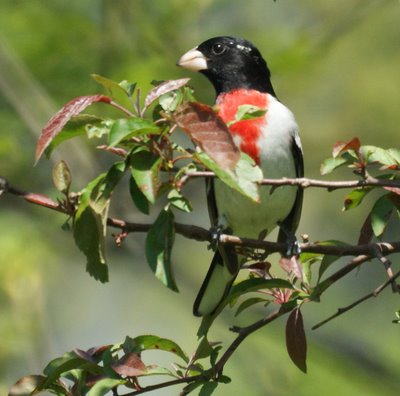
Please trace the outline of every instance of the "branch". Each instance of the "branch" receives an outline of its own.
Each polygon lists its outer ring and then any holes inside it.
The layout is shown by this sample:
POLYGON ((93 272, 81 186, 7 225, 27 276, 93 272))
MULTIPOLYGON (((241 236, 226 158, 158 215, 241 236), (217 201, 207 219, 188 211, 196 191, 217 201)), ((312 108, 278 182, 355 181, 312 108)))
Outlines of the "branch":
POLYGON ((238 336, 234 340, 216 364, 215 366, 217 375, 222 374, 223 369, 225 365, 231 356, 236 350, 243 341, 250 335, 259 329, 277 319, 290 311, 291 310, 286 310, 281 307, 281 309, 277 310, 266 317, 246 327, 238 328, 240 327, 235 327, 230 330, 238 332, 238 336))
MULTIPOLYGON (((338 189, 372 187, 400 187, 400 180, 378 179, 368 175, 366 178, 357 180, 337 181, 330 181, 306 178, 292 178, 270 179, 264 179, 258 183, 261 185, 280 186, 285 186, 289 185, 294 186, 299 186, 304 189, 309 187, 324 188, 330 191, 338 189)), ((206 171, 198 171, 194 172, 189 172, 184 175, 180 182, 180 186, 182 186, 191 178, 215 177, 214 172, 206 171)))
MULTIPOLYGON (((235 352, 242 342, 250 335, 259 329, 277 319, 290 311, 290 309, 285 309, 281 308, 277 310, 266 317, 246 327, 232 329, 233 331, 238 332, 238 336, 233 341, 215 365, 215 378, 217 379, 222 373, 225 365, 234 352, 235 352)), ((201 375, 180 378, 179 379, 168 381, 161 383, 144 387, 138 390, 122 395, 123 396, 134 396, 151 391, 176 385, 178 384, 195 382, 203 379, 207 381, 207 378, 201 375)))
POLYGON ((337 312, 321 322, 313 326, 312 329, 313 330, 317 329, 328 322, 350 310, 358 305, 363 302, 373 297, 377 297, 385 288, 393 283, 400 275, 400 271, 399 271, 391 277, 384 283, 378 287, 370 293, 357 300, 351 304, 345 307, 337 309, 337 312))
MULTIPOLYGON (((318 243, 300 243, 299 246, 303 252, 317 253, 324 255, 347 256, 366 256, 365 261, 376 257, 378 251, 380 258, 400 251, 400 241, 393 241, 391 242, 382 242, 359 245, 348 245, 344 246, 334 245, 322 245, 318 243)), ((5 179, 0 177, 0 194, 7 193, 21 197, 30 203, 45 207, 70 216, 74 214, 70 210, 61 203, 55 201, 44 195, 22 191, 10 185, 5 179)), ((244 246, 252 248, 263 249, 271 253, 279 252, 284 253, 287 248, 286 243, 280 243, 239 237, 227 234, 220 234, 219 243, 240 246, 244 246)), ((209 242, 213 241, 213 234, 211 231, 198 226, 179 223, 175 223, 175 232, 187 238, 199 241, 205 241, 209 242)), ((119 219, 108 217, 107 222, 108 226, 118 228, 126 232, 148 232, 153 224, 134 223, 119 219)), ((304 180, 302 179, 287 179, 288 181, 293 180, 304 180)))
POLYGON ((159 389, 168 387, 184 383, 189 383, 197 381, 202 379, 203 377, 200 375, 196 375, 198 376, 184 377, 174 380, 164 382, 153 385, 150 385, 129 393, 127 393, 121 396, 133 396, 153 391, 159 389))

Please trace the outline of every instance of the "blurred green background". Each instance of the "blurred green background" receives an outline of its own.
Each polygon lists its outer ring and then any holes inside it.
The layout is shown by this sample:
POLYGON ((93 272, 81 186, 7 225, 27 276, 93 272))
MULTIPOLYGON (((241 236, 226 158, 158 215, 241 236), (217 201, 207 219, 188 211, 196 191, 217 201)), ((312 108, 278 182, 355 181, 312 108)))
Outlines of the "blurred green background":
MULTIPOLYGON (((175 63, 181 54, 209 37, 226 34, 244 37, 254 42, 267 59, 273 74, 273 83, 280 99, 292 109, 300 125, 306 160, 306 176, 319 178, 319 164, 329 156, 334 142, 358 136, 364 144, 398 147, 400 100, 400 5, 398 1, 327 0, 318 2, 309 0, 249 0, 245 2, 228 0, 85 0, 2 0, 0 6, 0 174, 22 189, 58 196, 51 182, 52 162, 44 160, 32 168, 36 139, 46 121, 64 103, 74 97, 102 91, 88 75, 95 72, 116 80, 136 81, 145 92, 150 86, 150 81, 190 76, 199 99, 208 103, 214 101, 214 91, 204 78, 176 67, 175 63)), ((85 273, 85 260, 74 245, 70 233, 62 231, 63 216, 4 195, 0 202, 0 395, 23 374, 40 373, 48 361, 68 350, 118 342, 125 337, 151 333, 174 339, 188 351, 194 351, 199 320, 191 315, 191 306, 211 256, 205 244, 178 238, 173 255, 180 295, 165 289, 152 275, 144 259, 144 235, 130 235, 120 250, 110 242, 109 255, 111 282, 102 286, 85 273)), ((239 349, 226 367, 226 374, 233 378, 233 383, 217 388, 216 395, 350 395, 398 395, 400 391, 400 327, 391 323, 395 311, 400 308, 399 298, 387 290, 377 299, 371 300, 316 331, 311 331, 312 325, 372 290, 386 279, 380 263, 370 262, 325 293, 320 304, 308 304, 304 312, 309 347, 307 376, 298 371, 287 357, 284 342, 284 319, 260 330, 239 349)), ((345 191, 331 192, 306 190, 304 210, 299 233, 308 233, 311 240, 338 239, 353 243, 357 241, 359 229, 373 201, 371 196, 362 207, 348 213, 340 212, 345 191)), ((52 160, 64 158, 72 168, 75 189, 80 189, 105 165, 108 156, 97 152, 82 140, 62 146, 52 160)), ((202 182, 192 183, 189 191, 195 210, 191 216, 177 216, 180 221, 208 226, 202 182)), ((150 221, 137 213, 122 187, 120 197, 112 209, 112 214, 133 221, 150 221)), ((211 339, 228 342, 233 336, 226 329, 236 320, 227 311, 213 329, 211 339)), ((170 356, 151 353, 143 356, 146 363, 167 363, 170 356)), ((259 312, 255 309, 242 315, 237 323, 249 323, 259 312)), ((177 395, 179 387, 152 393, 156 395, 177 395)), ((351 172, 335 173, 331 178, 351 178, 351 172)), ((389 237, 398 238, 398 229, 389 237)))

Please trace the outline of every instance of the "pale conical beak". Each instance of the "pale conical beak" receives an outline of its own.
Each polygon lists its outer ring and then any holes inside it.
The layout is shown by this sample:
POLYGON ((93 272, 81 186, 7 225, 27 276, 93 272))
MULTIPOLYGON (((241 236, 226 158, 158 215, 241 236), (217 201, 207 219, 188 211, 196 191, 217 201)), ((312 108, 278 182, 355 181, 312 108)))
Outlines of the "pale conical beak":
POLYGON ((199 51, 195 48, 193 48, 187 52, 181 57, 177 63, 178 66, 185 68, 189 70, 196 71, 206 70, 207 68, 207 60, 204 55, 204 54, 199 51))

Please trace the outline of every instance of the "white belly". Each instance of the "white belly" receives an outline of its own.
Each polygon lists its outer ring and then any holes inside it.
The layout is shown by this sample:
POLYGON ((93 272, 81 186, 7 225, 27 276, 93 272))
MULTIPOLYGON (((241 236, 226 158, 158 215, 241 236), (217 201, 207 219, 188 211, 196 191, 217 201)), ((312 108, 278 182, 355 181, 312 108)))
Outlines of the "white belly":
MULTIPOLYGON (((283 221, 289 214, 294 204, 296 196, 296 188, 291 186, 280 187, 275 189, 271 195, 271 187, 267 186, 260 187, 260 203, 256 203, 252 201, 238 192, 233 190, 220 180, 215 180, 215 193, 217 197, 217 208, 220 217, 218 223, 229 226, 234 234, 242 237, 257 238, 261 232, 265 230, 269 233, 276 227, 278 222, 283 221)), ((280 176, 294 177, 293 173, 291 174, 285 173, 280 176)))
MULTIPOLYGON (((285 219, 291 211, 295 201, 297 188, 290 186, 275 188, 272 194, 269 186, 260 186, 260 203, 255 203, 248 198, 230 188, 219 180, 215 180, 215 190, 217 207, 219 216, 218 223, 229 226, 234 234, 242 237, 257 238, 262 231, 269 233, 276 227, 277 223, 285 219)), ((292 154, 293 139, 297 138, 298 128, 292 113, 283 105, 274 98, 270 97, 268 109, 268 123, 264 129, 265 133, 260 145, 260 157, 264 178, 279 178, 286 177, 291 178, 296 177, 296 168, 292 154)))

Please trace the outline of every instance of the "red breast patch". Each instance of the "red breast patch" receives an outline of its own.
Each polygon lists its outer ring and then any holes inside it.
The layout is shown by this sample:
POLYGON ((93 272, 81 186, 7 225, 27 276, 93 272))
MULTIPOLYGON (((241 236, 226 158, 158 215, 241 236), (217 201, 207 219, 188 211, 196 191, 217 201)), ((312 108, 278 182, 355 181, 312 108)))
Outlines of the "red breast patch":
MULTIPOLYGON (((252 105, 266 110, 268 106, 268 98, 266 94, 255 90, 242 89, 238 89, 227 93, 223 93, 217 97, 217 101, 218 113, 225 123, 228 124, 235 120, 235 116, 240 105, 252 105)), ((253 158, 257 164, 259 164, 260 158, 260 148, 258 143, 261 132, 261 128, 266 125, 266 115, 262 116, 262 117, 234 122, 229 128, 233 136, 240 136, 240 150, 244 152, 253 158)))

